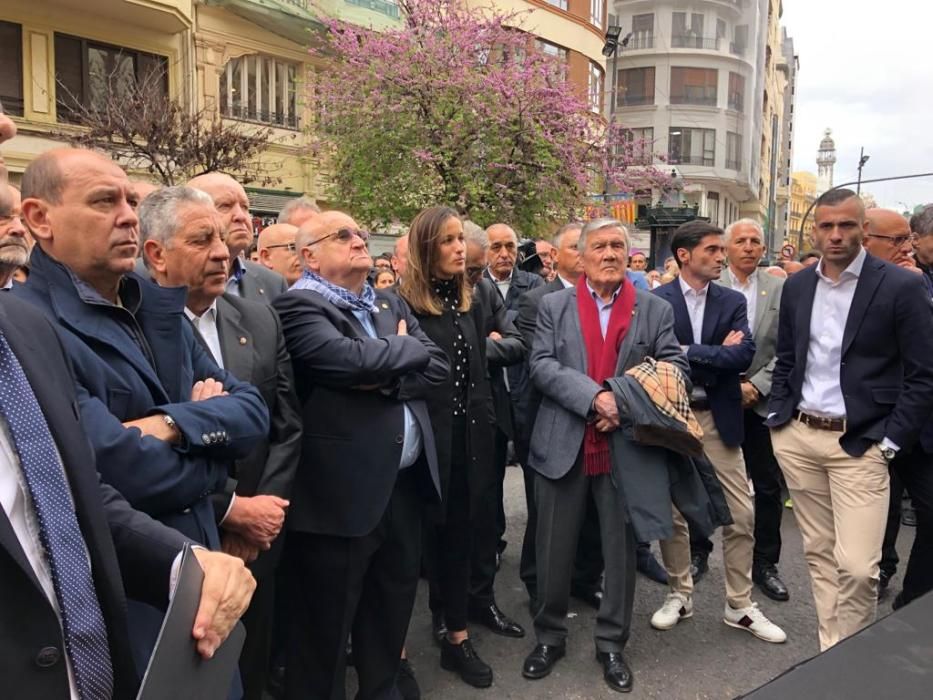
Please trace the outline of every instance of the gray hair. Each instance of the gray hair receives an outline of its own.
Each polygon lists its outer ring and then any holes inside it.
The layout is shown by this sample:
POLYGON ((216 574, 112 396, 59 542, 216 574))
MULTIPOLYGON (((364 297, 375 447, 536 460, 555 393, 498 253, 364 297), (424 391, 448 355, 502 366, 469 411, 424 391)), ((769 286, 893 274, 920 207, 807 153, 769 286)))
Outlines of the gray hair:
MULTIPOLYGON (((137 214, 139 219, 140 239, 140 251, 147 240, 155 240, 167 248, 179 229, 178 211, 185 206, 201 204, 215 211, 212 198, 206 192, 187 186, 173 186, 160 189, 147 196, 139 206, 137 214)), ((150 262, 143 254, 144 264, 148 267, 150 262)))
POLYGON ((933 233, 933 204, 929 204, 924 206, 921 210, 910 218, 910 226, 911 232, 922 238, 933 233))
POLYGON ((282 224, 291 222, 289 220, 292 214, 301 209, 307 209, 319 214, 321 210, 314 200, 304 195, 288 201, 278 214, 277 223, 282 224))
POLYGON ((487 236, 487 243, 488 241, 488 233, 493 227, 498 226, 503 226, 507 228, 511 231, 516 247, 519 243, 519 238, 518 234, 513 227, 509 225, 502 222, 498 222, 493 224, 486 228, 485 232, 487 236))
POLYGON ((463 220, 462 225, 463 225, 464 237, 466 242, 472 242, 480 246, 484 252, 488 247, 488 237, 485 230, 474 222, 470 220, 463 220))
POLYGON ((735 228, 741 226, 752 226, 764 242, 764 231, 760 224, 756 221, 750 218, 743 218, 733 222, 726 227, 724 231, 724 241, 727 245, 731 240, 732 233, 735 228))
POLYGON ((561 242, 565 234, 571 231, 583 229, 583 223, 579 222, 570 222, 560 227, 551 240, 551 244, 556 248, 561 248, 561 242))
POLYGON ((592 220, 583 225, 578 243, 578 249, 581 253, 585 251, 586 244, 586 240, 589 234, 607 228, 619 228, 622 232, 627 251, 630 247, 628 229, 618 220, 609 217, 605 217, 592 220))

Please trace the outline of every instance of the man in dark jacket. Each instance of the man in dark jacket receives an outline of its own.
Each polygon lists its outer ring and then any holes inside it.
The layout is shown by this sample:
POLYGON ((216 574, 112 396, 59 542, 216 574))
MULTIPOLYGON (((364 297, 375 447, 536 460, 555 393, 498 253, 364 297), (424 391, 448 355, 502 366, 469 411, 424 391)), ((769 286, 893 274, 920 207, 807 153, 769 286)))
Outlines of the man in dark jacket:
MULTIPOLYGON (((58 327, 77 377, 80 418, 91 440, 102 477, 137 508, 214 550, 220 546, 210 495, 224 486, 229 461, 246 456, 268 433, 268 411, 258 392, 217 367, 197 342, 183 313, 185 290, 163 289, 131 272, 138 247, 135 193, 123 170, 104 156, 82 149, 56 149, 32 161, 23 176, 23 213, 37 240, 29 282, 13 291, 39 309, 58 327)), ((161 623, 161 613, 146 604, 129 602, 136 662, 145 665, 161 623)))
POLYGON ((287 697, 291 699, 343 697, 347 640, 351 631, 361 700, 396 696, 396 676, 417 587, 420 559, 421 510, 425 499, 436 500, 441 492, 432 428, 422 396, 445 380, 450 369, 444 353, 425 336, 408 307, 393 294, 377 295, 365 281, 373 262, 366 249, 367 234, 346 213, 328 212, 301 226, 298 243, 306 271, 293 288, 275 300, 294 367, 304 427, 301 467, 296 477, 287 525, 286 554, 293 572, 286 682, 287 697))

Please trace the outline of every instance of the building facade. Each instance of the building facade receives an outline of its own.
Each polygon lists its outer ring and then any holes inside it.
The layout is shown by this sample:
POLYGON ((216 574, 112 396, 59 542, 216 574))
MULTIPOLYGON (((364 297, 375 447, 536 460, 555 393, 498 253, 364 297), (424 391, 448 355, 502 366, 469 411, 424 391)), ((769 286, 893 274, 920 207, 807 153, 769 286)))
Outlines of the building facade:
POLYGON ((836 161, 836 150, 834 141, 832 138, 832 130, 828 128, 824 131, 824 136, 820 143, 816 160, 818 168, 817 194, 819 195, 833 187, 834 177, 834 168, 836 161))
POLYGON ((777 171, 778 175, 776 206, 776 215, 774 219, 774 245, 781 246, 791 230, 789 223, 793 152, 795 111, 796 105, 796 89, 800 64, 794 48, 794 42, 787 34, 786 30, 782 30, 782 58, 786 75, 781 133, 782 139, 777 171))
POLYGON ((781 7, 779 0, 613 0, 611 22, 620 25, 623 35, 632 34, 620 59, 613 89, 615 99, 610 112, 638 138, 654 141, 655 163, 667 162, 674 168, 683 185, 682 202, 698 208, 698 214, 721 226, 746 215, 764 224, 775 196, 771 175, 778 161, 783 115, 784 78, 779 66, 782 54, 779 22, 781 7))
MULTIPOLYGON (((784 242, 794 245, 799 252, 811 248, 809 238, 809 226, 801 232, 804 217, 818 195, 817 176, 810 172, 804 171, 792 172, 789 205, 788 230, 784 242)), ((812 214, 808 221, 812 226, 812 214)))

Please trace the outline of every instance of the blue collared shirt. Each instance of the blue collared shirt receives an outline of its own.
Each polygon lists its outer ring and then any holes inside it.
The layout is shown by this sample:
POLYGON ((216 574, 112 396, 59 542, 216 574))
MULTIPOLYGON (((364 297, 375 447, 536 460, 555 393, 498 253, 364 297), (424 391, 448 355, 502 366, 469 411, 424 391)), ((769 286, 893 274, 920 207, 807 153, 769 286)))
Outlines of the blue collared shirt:
MULTIPOLYGON (((423 450, 423 440, 420 427, 407 404, 403 403, 404 415, 404 436, 399 470, 412 466, 417 460, 423 450)), ((352 312, 359 321, 368 335, 373 338, 378 337, 370 312, 354 309, 352 312)))
POLYGON ((622 284, 617 288, 609 301, 603 301, 600 296, 596 293, 587 281, 587 287, 593 298, 597 306, 602 336, 605 339, 613 306, 617 299, 622 289, 622 284))

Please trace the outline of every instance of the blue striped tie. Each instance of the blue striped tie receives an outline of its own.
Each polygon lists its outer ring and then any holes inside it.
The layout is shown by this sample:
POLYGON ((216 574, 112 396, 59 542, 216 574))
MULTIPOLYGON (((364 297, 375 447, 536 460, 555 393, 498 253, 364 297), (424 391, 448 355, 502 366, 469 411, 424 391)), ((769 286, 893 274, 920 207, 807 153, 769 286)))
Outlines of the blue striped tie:
POLYGON ((82 700, 104 700, 112 697, 113 677, 106 627, 96 594, 87 552, 77 519, 68 483, 47 423, 25 374, 4 335, 0 331, 0 414, 7 423, 39 524, 39 535, 49 563, 55 592, 59 605, 65 642, 79 695, 82 700))

